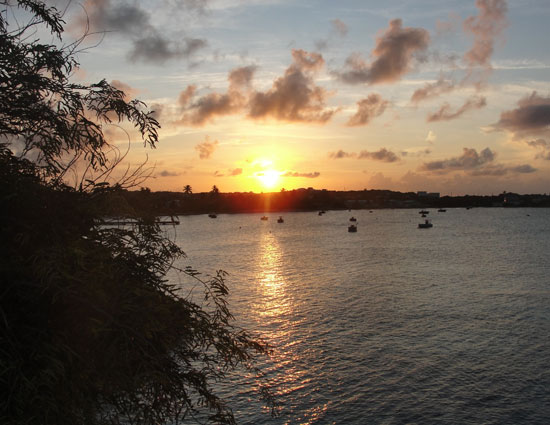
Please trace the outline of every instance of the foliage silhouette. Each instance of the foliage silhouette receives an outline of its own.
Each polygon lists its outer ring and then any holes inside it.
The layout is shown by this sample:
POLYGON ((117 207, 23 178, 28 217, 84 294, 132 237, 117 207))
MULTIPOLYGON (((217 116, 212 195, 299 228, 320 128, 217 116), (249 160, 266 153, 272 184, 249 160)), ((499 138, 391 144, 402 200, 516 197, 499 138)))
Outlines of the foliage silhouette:
POLYGON ((176 423, 200 418, 213 423, 235 423, 231 410, 216 394, 213 387, 230 371, 240 367, 250 370, 254 355, 266 352, 266 346, 233 324, 226 300, 225 274, 220 271, 208 280, 189 267, 179 271, 185 279, 201 284, 205 294, 190 300, 165 277, 185 253, 163 234, 153 217, 138 217, 134 225, 120 228, 105 226, 106 200, 112 202, 122 185, 111 186, 91 175, 105 177, 121 160, 108 157, 111 148, 104 134, 105 124, 126 121, 137 128, 145 144, 154 147, 158 141, 158 123, 141 101, 125 101, 124 94, 105 81, 89 85, 71 83, 70 76, 77 65, 76 56, 81 41, 60 47, 41 43, 36 28, 47 29, 62 43, 63 19, 56 9, 36 0, 0 1, 0 141, 0 317, 0 424, 147 424, 176 423), (84 163, 84 173, 75 188, 66 185, 66 174, 84 163), (25 12, 29 21, 14 26, 6 17, 25 12))

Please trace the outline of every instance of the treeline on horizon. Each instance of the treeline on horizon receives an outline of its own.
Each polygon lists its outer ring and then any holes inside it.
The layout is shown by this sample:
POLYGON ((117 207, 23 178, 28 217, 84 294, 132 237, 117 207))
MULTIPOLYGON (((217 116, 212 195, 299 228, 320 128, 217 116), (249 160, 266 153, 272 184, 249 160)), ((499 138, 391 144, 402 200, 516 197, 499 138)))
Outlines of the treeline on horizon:
POLYGON ((498 195, 482 196, 439 196, 432 194, 422 194, 411 192, 402 193, 397 191, 383 190, 340 191, 308 189, 284 190, 279 192, 265 193, 242 192, 224 193, 214 190, 210 192, 193 193, 161 191, 155 192, 143 187, 141 190, 114 189, 105 194, 104 205, 105 216, 131 216, 136 212, 145 213, 152 216, 218 213, 249 213, 357 209, 404 208, 452 208, 485 207, 550 207, 550 196, 538 194, 523 195, 504 192, 498 195))

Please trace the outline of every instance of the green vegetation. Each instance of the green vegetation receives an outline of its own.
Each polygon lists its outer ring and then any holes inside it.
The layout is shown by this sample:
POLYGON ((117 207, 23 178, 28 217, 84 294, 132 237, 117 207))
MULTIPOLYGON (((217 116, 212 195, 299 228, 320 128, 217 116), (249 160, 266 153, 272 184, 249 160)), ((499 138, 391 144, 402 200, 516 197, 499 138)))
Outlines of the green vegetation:
MULTIPOLYGON (((188 300, 164 276, 185 253, 166 238, 151 218, 133 211, 140 218, 134 227, 110 228, 101 225, 101 218, 109 212, 106 206, 116 201, 123 184, 111 188, 103 179, 118 163, 107 155, 110 149, 103 128, 113 120, 134 125, 147 145, 156 146, 158 124, 142 102, 124 100, 124 93, 104 81, 91 85, 73 84, 69 77, 77 65, 75 54, 79 43, 61 47, 41 43, 35 34, 47 28, 60 44, 64 22, 57 11, 36 0, 0 1, 0 241, 0 424, 155 424, 188 422, 200 418, 215 423, 234 423, 231 409, 215 394, 215 385, 230 371, 240 367, 248 370, 255 355, 266 351, 266 347, 244 331, 233 326, 225 298, 227 294, 223 271, 206 281, 192 268, 180 270, 183 276, 204 286, 204 294, 188 300), (68 173, 80 173, 79 184, 72 188, 65 184, 68 173)), ((119 197, 118 209, 132 210, 132 206, 119 197)))

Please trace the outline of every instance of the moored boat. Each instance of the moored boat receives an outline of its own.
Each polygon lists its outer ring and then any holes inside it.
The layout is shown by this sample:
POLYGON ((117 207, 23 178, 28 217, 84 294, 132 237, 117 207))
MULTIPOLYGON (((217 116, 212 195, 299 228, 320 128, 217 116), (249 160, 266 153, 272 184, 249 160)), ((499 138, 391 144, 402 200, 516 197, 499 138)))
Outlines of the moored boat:
POLYGON ((420 223, 418 224, 418 228, 429 228, 433 227, 433 224, 429 221, 431 220, 426 219, 424 223, 420 223))

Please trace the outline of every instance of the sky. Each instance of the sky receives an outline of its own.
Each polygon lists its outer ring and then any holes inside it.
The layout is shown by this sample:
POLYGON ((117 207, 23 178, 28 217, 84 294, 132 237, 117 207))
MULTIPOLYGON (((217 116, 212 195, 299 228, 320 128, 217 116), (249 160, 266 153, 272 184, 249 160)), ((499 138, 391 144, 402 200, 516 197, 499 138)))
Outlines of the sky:
POLYGON ((105 129, 110 141, 124 151, 130 145, 125 161, 135 166, 146 159, 152 175, 143 185, 155 190, 181 191, 188 184, 197 192, 209 191, 214 184, 223 192, 266 192, 308 187, 333 190, 378 189, 439 192, 443 195, 495 195, 503 192, 550 193, 550 36, 550 2, 546 0, 338 0, 151 0, 147 1, 95 0, 82 1, 48 0, 65 13, 67 41, 83 35, 86 22, 90 28, 78 57, 81 67, 73 78, 90 83, 104 78, 133 97, 143 100, 154 112, 161 125, 160 142, 155 150, 145 148, 135 132, 123 133, 116 125, 105 129))

